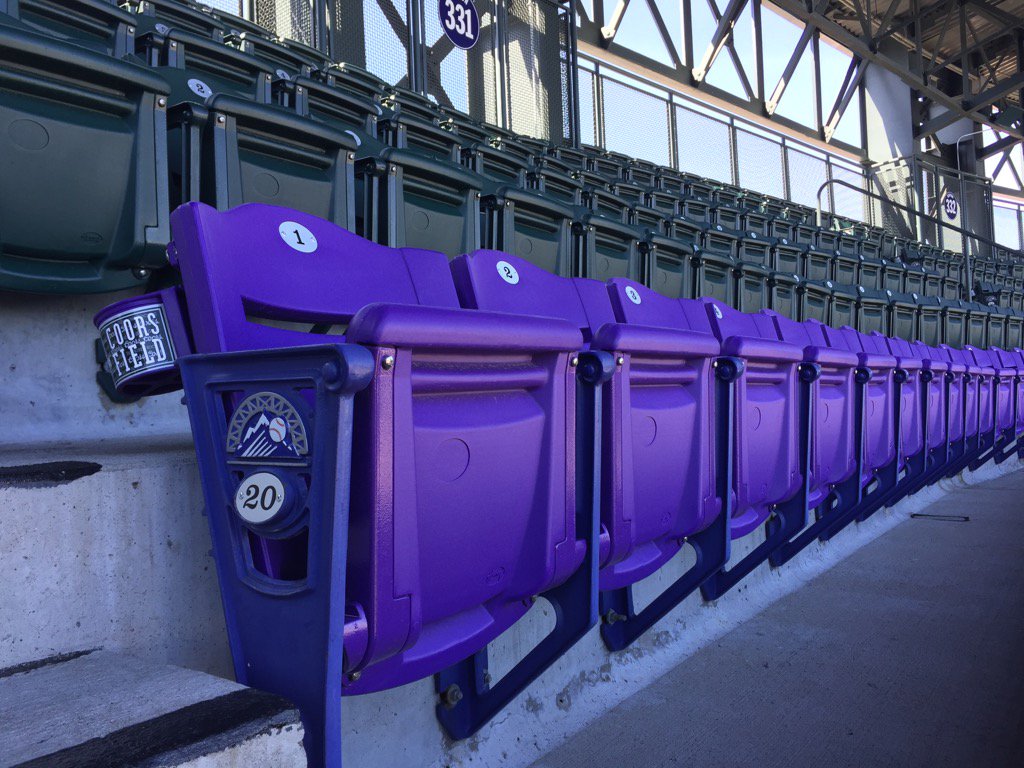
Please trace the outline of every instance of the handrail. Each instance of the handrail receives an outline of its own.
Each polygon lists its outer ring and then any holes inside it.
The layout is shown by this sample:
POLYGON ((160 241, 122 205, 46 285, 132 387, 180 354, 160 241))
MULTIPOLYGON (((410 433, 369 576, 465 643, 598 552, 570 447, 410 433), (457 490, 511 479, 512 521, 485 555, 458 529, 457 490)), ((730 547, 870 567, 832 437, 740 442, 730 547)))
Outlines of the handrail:
POLYGON ((823 223, 822 193, 825 189, 837 184, 879 201, 887 205, 903 210, 918 218, 960 233, 968 239, 966 251, 963 255, 964 262, 966 269, 965 279, 968 298, 973 296, 973 273, 970 252, 970 243, 972 239, 986 244, 992 247, 1008 250, 1016 250, 1007 248, 995 241, 929 215, 903 204, 895 202, 875 192, 859 187, 840 179, 830 179, 821 184, 817 192, 817 222, 820 227, 823 223))

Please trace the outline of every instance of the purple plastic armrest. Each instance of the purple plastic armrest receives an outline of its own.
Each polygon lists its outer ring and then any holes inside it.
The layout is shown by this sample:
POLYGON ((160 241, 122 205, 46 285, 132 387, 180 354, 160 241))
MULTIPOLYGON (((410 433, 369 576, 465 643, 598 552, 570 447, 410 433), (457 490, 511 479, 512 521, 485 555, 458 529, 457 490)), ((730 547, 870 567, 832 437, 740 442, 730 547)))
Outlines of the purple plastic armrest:
POLYGON ((711 357, 719 354, 721 348, 716 338, 709 334, 690 331, 614 323, 601 326, 595 335, 592 344, 594 348, 683 358, 694 357, 711 357))
POLYGON ((347 340, 355 343, 442 349, 499 349, 509 351, 569 351, 581 348, 583 338, 578 330, 563 320, 500 313, 408 305, 372 304, 359 311, 349 325, 347 340))
POLYGON ((892 356, 875 353, 859 352, 857 355, 860 365, 875 371, 887 369, 895 369, 898 365, 896 358, 892 356))
POLYGON ((804 349, 804 361, 832 367, 845 368, 851 368, 858 366, 858 357, 854 353, 827 347, 811 346, 804 349))
POLYGON ((749 361, 778 362, 801 362, 803 358, 803 352, 801 348, 790 343, 781 341, 760 338, 731 336, 722 341, 722 354, 730 356, 737 356, 749 361))

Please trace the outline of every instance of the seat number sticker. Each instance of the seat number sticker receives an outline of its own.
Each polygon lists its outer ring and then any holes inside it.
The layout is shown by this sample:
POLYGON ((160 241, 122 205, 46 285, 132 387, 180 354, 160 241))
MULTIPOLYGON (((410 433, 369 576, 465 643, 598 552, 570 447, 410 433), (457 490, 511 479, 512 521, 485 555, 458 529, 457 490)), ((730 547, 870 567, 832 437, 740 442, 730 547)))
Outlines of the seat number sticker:
POLYGON ((290 247, 297 251, 305 253, 311 253, 316 251, 318 246, 317 239, 309 229, 299 223, 292 221, 284 221, 279 226, 279 233, 283 241, 290 247))
POLYGON ((625 293, 628 299, 633 303, 637 305, 641 304, 641 297, 637 290, 632 286, 627 286, 625 289, 625 293))
POLYGON ((518 284, 520 279, 518 272, 513 265, 506 261, 503 260, 496 263, 496 268, 498 273, 505 282, 512 285, 518 284))
POLYGON ((273 519, 281 510, 285 501, 285 488, 281 480, 272 472, 257 472, 244 479, 235 495, 235 510, 244 521, 251 524, 263 524, 273 519))
POLYGON ((201 80, 194 78, 188 80, 187 85, 195 94, 204 99, 205 99, 212 95, 212 91, 206 83, 201 80))

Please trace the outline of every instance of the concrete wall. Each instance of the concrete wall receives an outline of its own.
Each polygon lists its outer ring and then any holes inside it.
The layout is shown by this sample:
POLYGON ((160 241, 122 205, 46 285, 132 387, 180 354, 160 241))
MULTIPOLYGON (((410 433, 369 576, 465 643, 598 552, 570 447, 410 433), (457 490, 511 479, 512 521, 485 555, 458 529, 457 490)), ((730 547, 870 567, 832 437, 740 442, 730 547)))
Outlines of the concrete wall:
MULTIPOLYGON (((0 297, 0 348, 3 358, 0 406, 5 426, 0 461, 0 507, 4 512, 0 543, 0 581, 5 587, 0 606, 0 668, 67 651, 101 646, 229 677, 229 654, 185 411, 176 393, 132 405, 111 405, 94 383, 92 314, 112 297, 68 298, 4 295, 0 297), (59 460, 99 464, 92 474, 69 482, 39 480, 31 471, 3 469, 59 460)), ((893 524, 898 516, 879 514, 865 526, 846 532, 826 547, 814 546, 778 573, 763 570, 711 607, 695 596, 627 652, 608 654, 595 629, 477 737, 455 745, 445 738, 435 719, 433 681, 423 680, 392 691, 345 700, 345 763, 350 766, 522 766, 699 648, 893 524)), ((550 620, 541 601, 521 624, 493 646, 491 668, 496 676, 509 667, 550 620)), ((649 596, 688 566, 688 553, 645 582, 641 591, 649 596)), ((760 533, 735 544, 737 555, 755 545, 760 533)))

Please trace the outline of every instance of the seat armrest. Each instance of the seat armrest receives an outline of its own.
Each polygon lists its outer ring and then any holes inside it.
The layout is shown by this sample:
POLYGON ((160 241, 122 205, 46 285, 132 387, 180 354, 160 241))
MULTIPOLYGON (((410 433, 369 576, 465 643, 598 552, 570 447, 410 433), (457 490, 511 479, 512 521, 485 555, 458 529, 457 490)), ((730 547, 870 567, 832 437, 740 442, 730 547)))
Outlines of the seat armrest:
POLYGON ((369 345, 443 349, 476 349, 522 351, 574 351, 582 348, 582 335, 576 327, 563 320, 485 311, 393 304, 370 304, 360 310, 353 318, 346 335, 347 341, 369 345))
POLYGON ((860 365, 872 370, 889 369, 894 369, 898 366, 896 358, 891 356, 877 353, 868 353, 862 352, 857 354, 860 365))
POLYGON ((806 346, 804 350, 804 362, 814 363, 825 366, 844 368, 855 368, 858 364, 858 358, 856 354, 843 350, 819 346, 806 346))
POLYGON ((612 351, 678 357, 714 357, 720 353, 721 345, 713 335, 682 329, 671 329, 619 323, 608 323, 601 326, 595 335, 591 344, 592 348, 612 351))
POLYGON ((791 343, 781 341, 751 337, 732 336, 727 338, 722 342, 721 351, 723 355, 739 357, 748 360, 771 362, 790 362, 797 363, 803 360, 803 349, 791 343))
POLYGON ((921 359, 912 357, 906 357, 896 356, 897 364, 899 368, 910 371, 913 370, 921 370, 923 366, 923 362, 921 359))
POLYGON ((933 359, 923 359, 922 364, 924 369, 935 372, 946 372, 951 370, 951 364, 947 362, 933 359))

